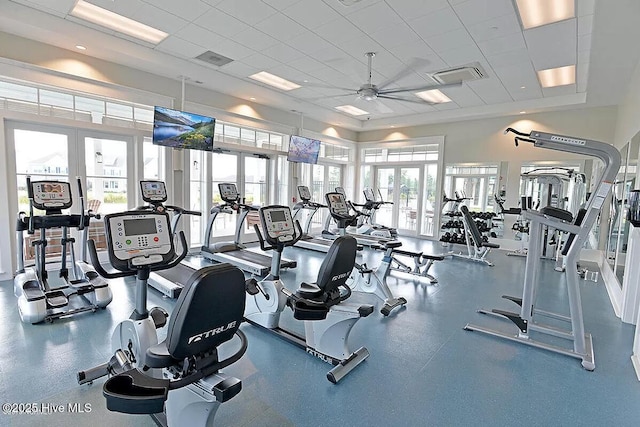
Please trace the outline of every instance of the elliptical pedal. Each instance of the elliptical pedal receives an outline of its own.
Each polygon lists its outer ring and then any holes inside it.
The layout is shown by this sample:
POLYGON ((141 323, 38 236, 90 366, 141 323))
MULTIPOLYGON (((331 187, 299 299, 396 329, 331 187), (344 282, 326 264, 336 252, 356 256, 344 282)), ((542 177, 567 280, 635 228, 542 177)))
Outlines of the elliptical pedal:
POLYGON ((68 299, 66 295, 63 291, 51 291, 46 293, 46 302, 48 308, 58 308, 65 307, 69 303, 68 299))

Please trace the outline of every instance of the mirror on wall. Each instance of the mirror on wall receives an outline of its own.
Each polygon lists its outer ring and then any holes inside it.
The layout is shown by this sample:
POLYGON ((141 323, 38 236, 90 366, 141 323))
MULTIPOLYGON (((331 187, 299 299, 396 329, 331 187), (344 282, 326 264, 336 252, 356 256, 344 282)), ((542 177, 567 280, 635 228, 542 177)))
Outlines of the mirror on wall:
POLYGON ((632 140, 621 149, 622 163, 612 190, 612 194, 609 209, 608 235, 606 252, 607 256, 607 262, 614 273, 620 286, 622 286, 628 241, 630 228, 627 219, 627 202, 629 192, 637 187, 636 183, 637 179, 638 165, 638 153, 640 150, 640 132, 632 140))

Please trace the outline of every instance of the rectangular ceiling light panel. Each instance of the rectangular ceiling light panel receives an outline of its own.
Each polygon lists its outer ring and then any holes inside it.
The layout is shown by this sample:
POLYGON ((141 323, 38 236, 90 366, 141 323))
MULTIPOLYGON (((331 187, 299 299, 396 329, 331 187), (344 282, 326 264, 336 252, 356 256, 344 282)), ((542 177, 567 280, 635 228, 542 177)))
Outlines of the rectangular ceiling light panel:
POLYGON ((415 95, 424 100, 428 102, 435 103, 444 103, 451 102, 451 99, 447 97, 444 93, 437 89, 432 89, 434 90, 429 90, 415 93, 415 95))
POLYGON ((282 90, 287 91, 295 89, 302 87, 297 84, 280 77, 264 71, 251 75, 249 78, 277 88, 282 90))
POLYGON ((540 83, 543 88, 553 87, 567 85, 575 83, 576 74, 575 65, 571 65, 552 69, 540 70, 537 72, 540 83))
POLYGON ((363 110, 351 105, 341 105, 343 106, 338 106, 334 108, 338 110, 355 116, 359 116, 369 114, 369 112, 363 110))
POLYGON ((94 5, 83 0, 79 0, 71 12, 73 16, 130 36, 153 44, 157 44, 166 38, 168 34, 162 31, 105 9, 94 5))
POLYGON ((575 0, 515 0, 522 24, 524 29, 528 29, 557 22, 575 17, 575 0))

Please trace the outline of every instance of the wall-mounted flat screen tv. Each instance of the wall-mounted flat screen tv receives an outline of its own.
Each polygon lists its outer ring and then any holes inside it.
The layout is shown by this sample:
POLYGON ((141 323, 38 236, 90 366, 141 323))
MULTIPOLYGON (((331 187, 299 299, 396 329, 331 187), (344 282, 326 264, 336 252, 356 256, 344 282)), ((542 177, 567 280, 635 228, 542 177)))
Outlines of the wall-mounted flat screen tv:
POLYGON ((293 162, 316 164, 317 163, 320 150, 321 141, 300 136, 292 135, 290 139, 287 160, 293 162))
POLYGON ((212 151, 213 145, 215 119, 210 117, 200 115, 156 106, 154 109, 153 144, 182 149, 194 149, 212 151))

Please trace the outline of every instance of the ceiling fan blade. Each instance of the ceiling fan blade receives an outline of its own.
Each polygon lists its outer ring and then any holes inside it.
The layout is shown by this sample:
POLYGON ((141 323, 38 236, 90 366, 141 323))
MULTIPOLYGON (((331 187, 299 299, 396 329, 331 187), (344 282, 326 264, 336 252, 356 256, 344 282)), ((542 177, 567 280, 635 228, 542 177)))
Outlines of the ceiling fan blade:
POLYGON ((408 87, 400 88, 385 90, 379 90, 378 93, 381 94, 390 94, 404 92, 418 92, 439 89, 456 87, 460 87, 462 85, 462 81, 461 83, 441 84, 428 85, 413 87, 408 87))
POLYGON ((430 62, 429 60, 421 58, 413 58, 406 67, 402 69, 392 77, 377 85, 378 89, 382 89, 394 83, 415 72, 416 70, 427 66, 430 62))
POLYGON ((393 113, 393 110, 378 100, 371 100, 369 101, 364 101, 368 108, 373 107, 374 112, 376 112, 382 114, 386 114, 393 113))
POLYGON ((433 105, 436 103, 429 102, 416 97, 415 99, 401 97, 395 96, 388 96, 383 94, 379 94, 378 97, 379 98, 394 100, 408 102, 425 105, 433 105))
POLYGON ((336 98, 348 96, 355 96, 357 95, 355 91, 353 91, 350 93, 341 94, 335 95, 329 95, 317 97, 307 98, 301 98, 302 100, 307 101, 312 101, 326 99, 336 98))
POLYGON ((347 88, 316 82, 311 82, 291 81, 294 83, 303 87, 315 88, 332 89, 347 91, 352 91, 353 93, 354 89, 352 88, 347 88))

